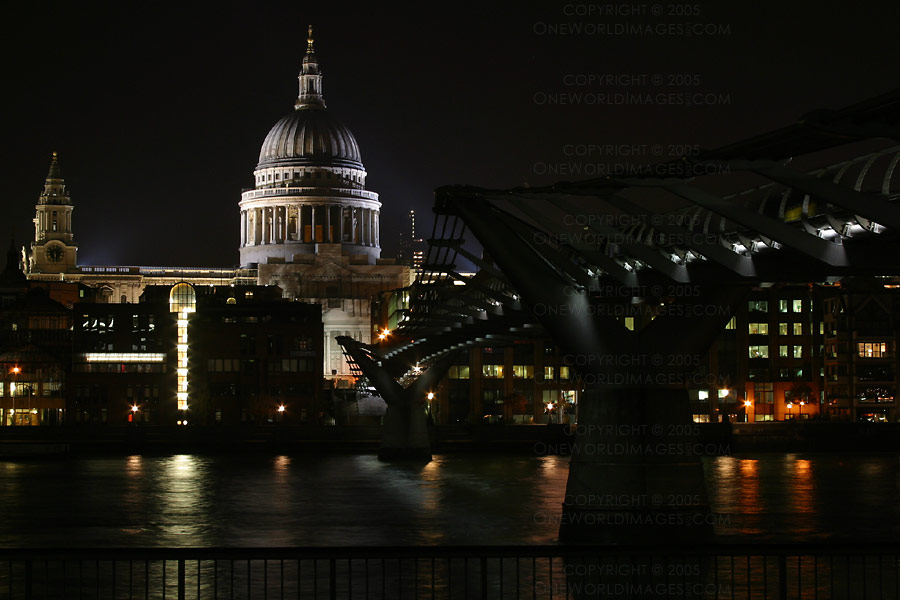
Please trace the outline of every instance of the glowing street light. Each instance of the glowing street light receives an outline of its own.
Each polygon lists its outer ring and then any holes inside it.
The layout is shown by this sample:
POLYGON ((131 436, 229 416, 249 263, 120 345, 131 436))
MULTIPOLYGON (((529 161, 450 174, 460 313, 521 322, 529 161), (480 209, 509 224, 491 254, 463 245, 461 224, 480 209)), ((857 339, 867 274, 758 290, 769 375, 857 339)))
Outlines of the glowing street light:
POLYGON ((20 373, 21 372, 21 368, 17 366, 15 366, 11 369, 11 373, 16 375, 20 373))
POLYGON ((283 404, 279 406, 277 410, 280 413, 284 413, 285 409, 285 407, 283 404))
POLYGON ((136 404, 131 407, 131 411, 136 414, 139 410, 138 404, 137 406, 136 404))

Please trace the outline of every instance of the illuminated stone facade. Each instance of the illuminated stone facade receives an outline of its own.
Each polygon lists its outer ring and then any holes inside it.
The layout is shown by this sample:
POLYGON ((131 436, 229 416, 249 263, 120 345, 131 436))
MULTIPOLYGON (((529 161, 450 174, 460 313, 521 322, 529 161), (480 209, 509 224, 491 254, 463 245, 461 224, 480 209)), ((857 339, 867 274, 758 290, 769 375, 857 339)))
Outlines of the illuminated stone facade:
POLYGON ((72 220, 73 205, 67 193, 56 153, 36 209, 35 236, 26 260, 28 278, 34 282, 75 282, 96 290, 95 299, 102 303, 137 303, 148 286, 174 286, 182 282, 197 286, 277 285, 283 289, 285 298, 321 304, 324 324, 324 377, 337 380, 339 386, 349 386, 352 377, 334 337, 345 334, 367 343, 371 339, 371 299, 378 293, 410 285, 412 269, 380 257, 380 201, 377 193, 365 189, 366 173, 354 135, 326 110, 322 92, 322 76, 310 37, 299 77, 300 92, 293 112, 276 123, 264 140, 254 174, 255 188, 244 192, 240 204, 240 269, 124 266, 78 266, 76 260, 72 220))

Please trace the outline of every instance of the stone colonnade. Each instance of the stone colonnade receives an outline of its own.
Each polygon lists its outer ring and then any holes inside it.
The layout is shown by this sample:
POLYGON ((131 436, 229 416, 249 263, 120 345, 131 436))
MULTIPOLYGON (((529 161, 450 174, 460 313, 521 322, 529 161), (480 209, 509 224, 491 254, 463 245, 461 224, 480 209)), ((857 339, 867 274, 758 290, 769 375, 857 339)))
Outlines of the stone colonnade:
POLYGON ((241 211, 241 246, 277 244, 288 242, 315 243, 342 243, 380 247, 379 230, 379 212, 373 209, 335 204, 306 204, 302 205, 286 204, 247 209, 241 211))

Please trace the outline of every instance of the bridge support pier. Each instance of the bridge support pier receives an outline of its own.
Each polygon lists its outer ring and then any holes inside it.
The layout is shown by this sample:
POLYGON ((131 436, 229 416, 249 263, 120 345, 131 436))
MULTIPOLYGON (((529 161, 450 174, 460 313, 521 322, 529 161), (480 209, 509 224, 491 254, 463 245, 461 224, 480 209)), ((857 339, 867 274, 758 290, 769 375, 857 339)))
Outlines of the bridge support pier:
POLYGON ((561 541, 579 543, 653 543, 704 539, 713 533, 699 452, 703 450, 697 442, 697 427, 691 420, 686 390, 653 387, 589 388, 582 397, 578 424, 575 433, 560 532, 561 541))
POLYGON ((430 441, 428 433, 427 418, 423 402, 410 396, 404 388, 404 398, 388 402, 388 407, 383 419, 382 440, 378 455, 380 460, 408 460, 428 462, 432 459, 430 441))
POLYGON ((382 439, 378 457, 383 460, 411 460, 428 463, 432 458, 425 405, 427 393, 435 387, 452 364, 457 352, 450 352, 437 359, 415 380, 406 388, 401 386, 368 348, 349 337, 339 335, 336 339, 387 403, 387 410, 383 420, 382 439))

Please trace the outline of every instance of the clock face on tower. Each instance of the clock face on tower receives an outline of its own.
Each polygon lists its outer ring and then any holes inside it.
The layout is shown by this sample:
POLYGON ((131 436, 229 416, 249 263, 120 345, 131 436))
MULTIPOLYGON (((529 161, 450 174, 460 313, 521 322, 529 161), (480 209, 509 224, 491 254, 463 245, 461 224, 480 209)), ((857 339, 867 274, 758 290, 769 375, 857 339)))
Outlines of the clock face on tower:
POLYGON ((58 262, 62 260, 63 256, 63 250, 59 245, 54 245, 46 248, 46 256, 49 261, 54 262, 58 262))

